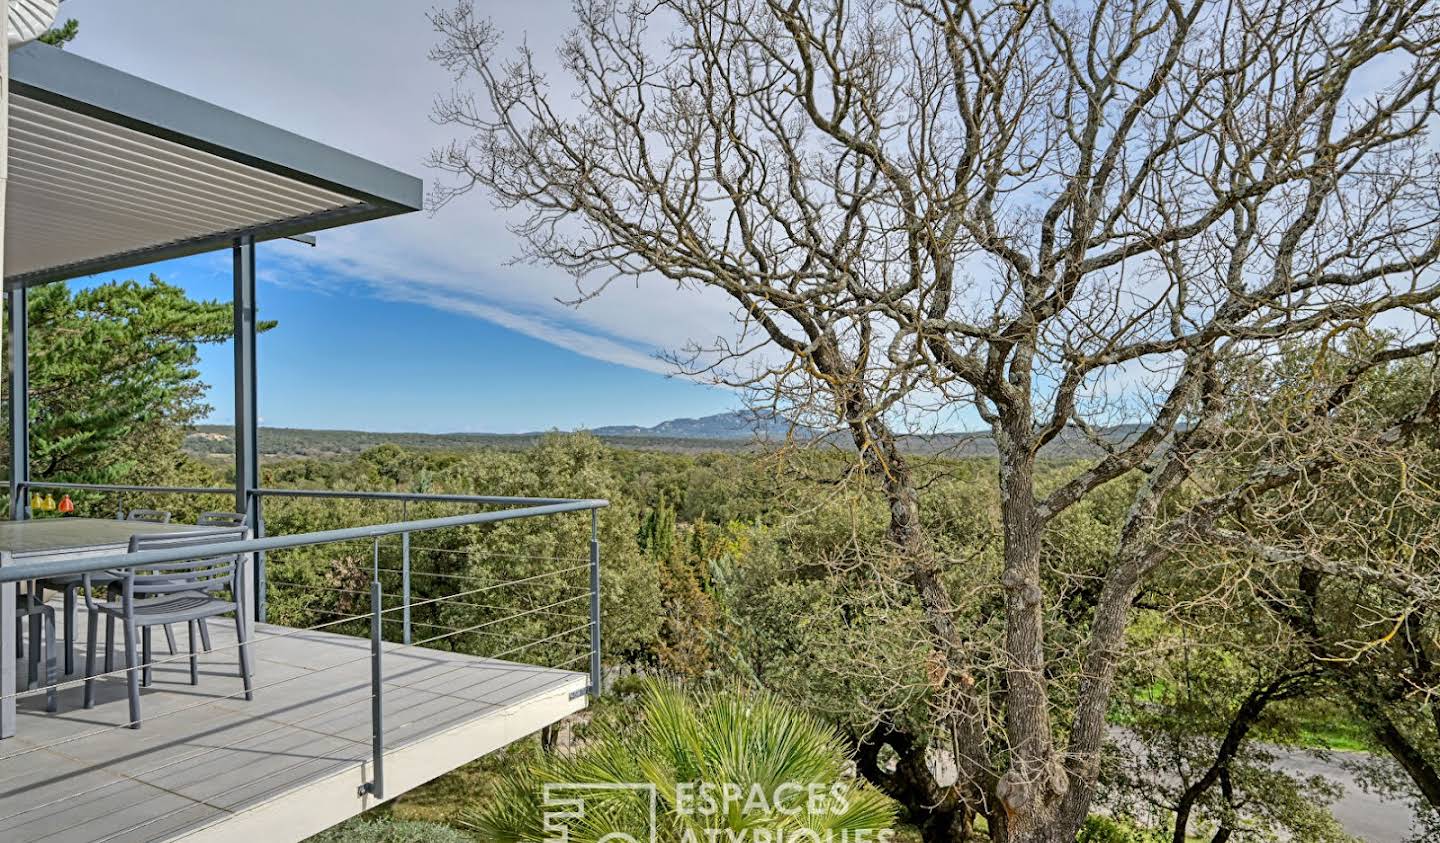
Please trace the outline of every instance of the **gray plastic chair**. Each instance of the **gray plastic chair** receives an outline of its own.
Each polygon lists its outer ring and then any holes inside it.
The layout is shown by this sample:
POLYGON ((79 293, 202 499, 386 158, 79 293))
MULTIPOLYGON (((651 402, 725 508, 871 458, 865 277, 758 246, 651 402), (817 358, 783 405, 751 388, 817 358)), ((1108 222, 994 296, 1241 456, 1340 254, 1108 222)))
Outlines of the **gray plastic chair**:
MULTIPOLYGON (((90 574, 84 575, 87 607, 90 611, 84 702, 86 709, 94 706, 94 683, 99 615, 107 615, 107 664, 114 646, 112 629, 117 620, 123 627, 131 728, 141 727, 139 690, 142 672, 148 685, 151 669, 147 634, 143 654, 137 654, 137 639, 154 626, 186 622, 189 629, 191 685, 198 685, 198 653, 196 647, 196 627, 199 620, 234 613, 238 641, 239 665, 246 700, 253 699, 246 626, 242 556, 236 554, 109 571, 120 598, 96 603, 89 587, 90 574)), ((241 528, 198 535, 190 532, 131 537, 130 552, 196 547, 248 538, 249 530, 241 528)))
POLYGON ((211 511, 201 513, 197 519, 197 525, 204 527, 234 527, 238 528, 246 526, 248 517, 245 513, 211 511))
MULTIPOLYGON (((136 508, 129 511, 124 520, 134 522, 142 522, 160 524, 169 524, 172 518, 172 512, 164 510, 141 508, 136 508)), ((177 652, 177 648, 175 636, 172 627, 166 624, 164 631, 169 652, 173 657, 177 652)), ((208 650, 208 629, 205 634, 207 652, 208 650)))
POLYGON ((29 683, 32 688, 39 679, 40 665, 45 664, 45 684, 47 688, 47 711, 52 713, 58 711, 57 678, 55 610, 38 596, 42 593, 37 586, 18 596, 15 619, 18 626, 28 619, 30 623, 29 683))
MULTIPOLYGON (((202 512, 197 519, 197 526, 206 527, 227 527, 242 528, 246 526, 247 518, 246 514, 220 511, 202 512)), ((206 652, 211 651, 212 647, 207 622, 202 619, 198 623, 202 649, 206 652)), ((167 636, 171 635, 170 628, 166 626, 167 636)), ((174 653, 173 641, 171 644, 172 656, 174 653)))
MULTIPOLYGON (((63 627, 64 639, 63 652, 64 672, 67 676, 74 672, 74 654, 77 626, 78 592, 81 586, 81 575, 68 575, 39 581, 40 595, 43 600, 43 589, 62 592, 64 619, 63 627)), ((123 520, 128 521, 167 524, 171 521, 172 514, 167 511, 151 509, 131 509, 123 520)), ((177 649, 173 631, 168 625, 164 631, 171 655, 176 654, 177 649)), ((92 576, 92 582, 97 585, 109 586, 113 581, 98 573, 92 576)), ((208 652, 208 629, 204 633, 208 652)))

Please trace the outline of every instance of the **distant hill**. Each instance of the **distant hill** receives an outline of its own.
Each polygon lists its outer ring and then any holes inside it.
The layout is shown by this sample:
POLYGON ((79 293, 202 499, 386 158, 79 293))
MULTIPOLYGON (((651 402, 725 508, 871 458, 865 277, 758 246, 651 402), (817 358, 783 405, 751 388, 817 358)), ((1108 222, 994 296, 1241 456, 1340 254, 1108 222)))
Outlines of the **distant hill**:
MULTIPOLYGON (((260 432, 262 456, 270 458, 346 456, 385 444, 417 449, 456 451, 479 449, 520 450, 534 446, 544 434, 540 432, 516 434, 380 432, 263 427, 260 432)), ((765 441, 784 441, 789 428, 780 422, 758 423, 752 414, 728 413, 694 419, 675 419, 652 426, 605 426, 590 431, 607 443, 622 448, 688 453, 746 450, 760 446, 765 441)), ((901 437, 901 449, 914 454, 943 455, 957 458, 994 457, 997 452, 990 433, 951 433, 928 435, 912 435, 901 437)), ((186 437, 184 447, 190 453, 206 458, 233 454, 233 430, 229 426, 201 425, 186 437)), ((1096 456, 1101 451, 1079 432, 1070 429, 1043 448, 1041 456, 1051 459, 1071 459, 1096 456)), ((1117 426, 1106 431, 1111 443, 1121 443, 1137 432, 1133 426, 1117 426)), ((829 437, 838 447, 845 444, 837 437, 829 437)))
MULTIPOLYGON (((462 433, 431 434, 407 432, 381 432, 270 427, 262 427, 259 435, 262 458, 329 457, 353 455, 385 443, 418 450, 461 451, 480 449, 521 450, 532 447, 540 441, 543 433, 506 434, 462 433)), ((600 437, 609 445, 638 450, 659 450, 682 453, 744 450, 752 446, 752 440, 740 438, 720 439, 697 439, 669 436, 618 435, 600 437)), ((234 452, 233 429, 228 426, 200 425, 185 438, 184 447, 186 451, 200 457, 230 456, 234 452)))
POLYGON ((752 413, 732 412, 697 418, 682 418, 669 420, 651 427, 629 426, 608 426, 596 428, 590 431, 599 437, 638 437, 642 438, 720 440, 784 439, 789 429, 788 425, 778 420, 762 420, 752 413))

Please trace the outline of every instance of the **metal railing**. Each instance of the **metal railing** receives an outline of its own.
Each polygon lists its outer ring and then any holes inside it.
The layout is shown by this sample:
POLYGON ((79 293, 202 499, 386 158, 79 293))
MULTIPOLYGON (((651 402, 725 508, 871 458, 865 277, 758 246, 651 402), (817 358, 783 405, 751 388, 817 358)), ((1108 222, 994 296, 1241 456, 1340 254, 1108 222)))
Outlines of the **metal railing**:
MULTIPOLYGON (((384 799, 384 624, 396 620, 388 615, 400 611, 401 647, 426 647, 459 635, 478 634, 489 625, 552 610, 558 603, 478 624, 453 628, 431 624, 447 631, 414 640, 412 608, 445 604, 494 609, 499 607, 463 600, 497 587, 523 584, 524 580, 513 580, 417 601, 413 599, 412 534, 573 513, 589 512, 589 550, 580 564, 554 573, 589 569, 588 594, 561 603, 588 599, 588 621, 549 638, 588 631, 588 694, 598 695, 602 688, 601 659, 599 510, 609 505, 603 499, 571 499, 305 489, 254 489, 257 501, 262 497, 340 499, 399 502, 407 515, 410 504, 456 504, 505 508, 437 517, 410 519, 289 535, 263 536, 263 521, 250 512, 256 534, 253 538, 179 548, 14 564, 10 556, 0 553, 0 588, 23 582, 122 568, 140 568, 207 557, 249 556, 254 560, 256 621, 264 621, 265 553, 364 541, 372 545, 368 611, 306 628, 330 630, 369 620, 373 775, 360 791, 384 799), (381 566, 381 540, 400 538, 400 568, 392 569, 381 566), (386 608, 383 573, 400 574, 400 605, 386 608)), ((25 502, 35 489, 87 491, 123 494, 234 495, 234 490, 205 487, 154 487, 36 481, 22 484, 19 490, 25 502)), ((466 575, 438 572, 418 572, 418 576, 465 581, 466 575)), ((17 697, 47 692, 44 687, 13 695, 17 697)), ((112 673, 121 675, 148 665, 135 665, 112 673)), ((433 547, 428 550, 457 553, 470 551, 433 547)), ((188 656, 150 661, 150 665, 188 656)), ((548 638, 525 646, 547 643, 548 638)), ((62 687, 85 681, 73 680, 62 687)))
MULTIPOLYGON (((300 499, 336 499, 381 502, 416 503, 449 503, 473 506, 529 506, 573 503, 577 499, 536 497, 498 496, 409 492, 274 488, 257 488, 250 493, 256 504, 247 515, 254 533, 258 538, 266 535, 263 501, 266 497, 300 499)), ((18 499, 25 505, 27 518, 31 516, 29 498, 33 490, 86 491, 124 495, 169 495, 235 497, 235 489, 222 487, 149 486, 48 481, 26 481, 16 484, 18 499)), ((264 622, 267 617, 267 590, 266 563, 264 551, 255 556, 256 579, 254 608, 256 619, 264 622)), ((407 602, 411 591, 411 571, 410 537, 408 532, 401 532, 402 556, 402 593, 407 602)), ((406 610, 402 619, 404 644, 412 641, 410 613, 406 610)), ((117 506, 117 517, 124 517, 124 504, 117 506)))

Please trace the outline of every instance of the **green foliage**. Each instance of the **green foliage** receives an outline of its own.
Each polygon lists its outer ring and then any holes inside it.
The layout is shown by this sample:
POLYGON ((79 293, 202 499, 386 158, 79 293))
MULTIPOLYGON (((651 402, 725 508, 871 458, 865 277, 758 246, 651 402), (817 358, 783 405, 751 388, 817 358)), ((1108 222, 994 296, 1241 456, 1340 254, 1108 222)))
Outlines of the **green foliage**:
POLYGON ((715 667, 714 641, 716 629, 716 607, 707 590, 709 556, 707 524, 688 525, 682 529, 677 527, 675 510, 667 503, 662 492, 661 501, 643 517, 638 538, 639 547, 657 575, 662 611, 655 652, 659 666, 666 674, 695 678, 704 676, 715 667))
POLYGON ((1099 815, 1093 815, 1087 818, 1076 839, 1077 843, 1167 843, 1167 838, 1153 831, 1139 827, 1129 822, 1099 815))
POLYGON ((70 18, 59 26, 52 28, 39 36, 37 40, 43 43, 62 49, 77 37, 79 24, 76 19, 70 18))
POLYGON ((175 476, 188 462, 178 448, 186 427, 209 411, 204 402, 206 388, 195 369, 200 344, 225 342, 232 334, 231 306, 220 302, 191 300, 182 289, 152 276, 148 282, 112 282, 81 290, 55 283, 34 288, 29 292, 32 474, 35 478, 107 483, 145 483, 175 476))
POLYGON ((474 843, 475 838, 457 829, 436 823, 383 819, 356 818, 309 838, 305 843, 474 843))
MULTIPOLYGON (((576 628, 588 620, 589 515, 584 512, 444 530, 415 536, 412 548, 413 592, 415 640, 435 638, 432 646, 582 670, 589 634, 576 628)), ((552 435, 526 453, 492 452, 463 456, 421 453, 380 446, 352 460, 274 464, 262 470, 266 485, 336 489, 395 490, 529 497, 606 498, 613 502, 599 517, 602 564, 602 621, 605 659, 612 664, 641 661, 653 652, 661 615, 658 581, 636 544, 639 510, 621 494, 612 453, 589 435, 552 435)), ((288 550, 271 556, 270 613, 275 621, 302 627, 367 612, 372 549, 367 542, 288 550)), ((279 534, 472 512, 471 506, 453 504, 281 499, 266 506, 267 529, 279 534)), ((393 605, 399 594, 399 538, 381 545, 382 584, 393 605)), ((386 633, 395 639, 400 631, 398 614, 388 617, 386 633)))
MULTIPOLYGON (((894 804, 847 774, 847 753, 839 736, 822 722, 766 694, 736 690, 693 695, 658 684, 645 689, 638 719, 593 728, 585 744, 572 754, 549 754, 515 772, 504 784, 501 795, 468 815, 468 822, 489 841, 544 841, 555 836, 544 824, 543 788, 547 784, 604 784, 641 783, 653 785, 658 796, 659 840, 711 840, 710 833, 765 830, 783 834, 805 828, 840 840, 845 833, 874 832, 894 826, 894 804), (700 783, 738 786, 745 800, 759 792, 764 803, 733 801, 707 812, 700 783), (828 797, 814 804, 781 785, 820 786, 828 797), (777 808, 777 789, 783 804, 777 808)), ((600 841, 618 832, 640 841, 650 837, 650 803, 646 791, 618 788, 610 791, 586 790, 584 817, 570 821, 571 841, 600 841)))

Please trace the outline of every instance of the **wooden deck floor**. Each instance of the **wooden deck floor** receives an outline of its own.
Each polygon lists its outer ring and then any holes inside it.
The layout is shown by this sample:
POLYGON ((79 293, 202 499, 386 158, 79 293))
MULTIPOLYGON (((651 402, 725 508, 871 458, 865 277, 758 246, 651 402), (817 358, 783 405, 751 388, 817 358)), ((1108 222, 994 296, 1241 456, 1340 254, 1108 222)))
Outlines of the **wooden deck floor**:
MULTIPOLYGON (((216 652, 202 656, 200 684, 192 687, 184 660, 157 667, 153 686, 142 691, 142 729, 115 728, 128 720, 123 683, 118 677, 100 681, 97 707, 84 711, 79 687, 62 693, 59 713, 45 714, 43 696, 22 699, 17 737, 0 741, 0 842, 82 843, 187 840, 281 843, 300 840, 377 804, 358 790, 371 776, 371 690, 368 640, 317 632, 303 632, 255 644, 255 700, 244 701, 235 665, 233 631, 214 626, 216 652)), ((584 708, 586 675, 423 649, 389 647, 384 655, 385 795, 388 799, 584 708)), ((294 631, 261 624, 256 636, 284 635, 294 631)))

